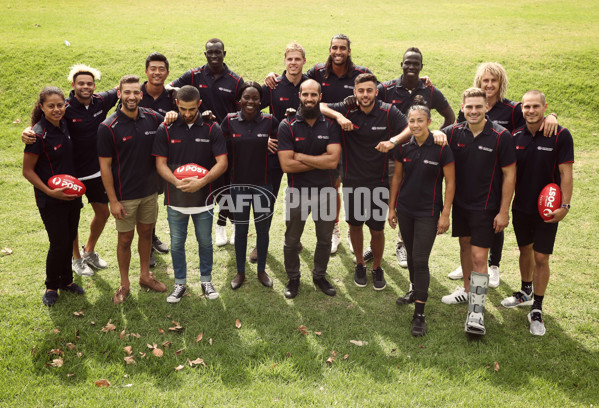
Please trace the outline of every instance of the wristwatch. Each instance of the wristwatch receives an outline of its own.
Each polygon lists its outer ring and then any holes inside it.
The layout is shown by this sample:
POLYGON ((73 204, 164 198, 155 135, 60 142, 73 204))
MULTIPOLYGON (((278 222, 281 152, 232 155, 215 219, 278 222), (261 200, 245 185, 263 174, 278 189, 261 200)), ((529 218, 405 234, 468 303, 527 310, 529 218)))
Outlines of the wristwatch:
POLYGON ((564 208, 568 210, 569 211, 571 206, 569 205, 571 204, 561 204, 560 208, 564 208))

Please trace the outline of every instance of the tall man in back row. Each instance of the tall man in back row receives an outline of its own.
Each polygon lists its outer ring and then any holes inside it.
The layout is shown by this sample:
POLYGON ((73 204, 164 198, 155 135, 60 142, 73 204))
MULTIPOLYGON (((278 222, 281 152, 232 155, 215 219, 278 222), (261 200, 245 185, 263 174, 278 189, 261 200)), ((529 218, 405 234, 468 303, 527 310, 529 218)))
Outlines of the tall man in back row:
POLYGON ((461 263, 464 274, 464 287, 457 287, 453 293, 442 298, 442 302, 448 304, 469 303, 465 328, 466 332, 481 335, 486 333, 484 322, 484 308, 489 281, 487 265, 488 252, 495 234, 503 230, 509 224, 509 208, 514 191, 516 175, 516 155, 511 134, 504 128, 486 118, 487 97, 484 91, 479 88, 469 88, 463 94, 462 108, 466 121, 442 129, 447 135, 449 144, 455 157, 456 189, 453 205, 452 235, 459 238, 461 263))
POLYGON ((552 253, 559 222, 568 214, 573 190, 573 175, 572 168, 574 160, 573 140, 569 130, 558 125, 557 134, 545 138, 540 128, 544 121, 547 107, 544 93, 533 89, 522 97, 522 110, 526 125, 514 131, 514 142, 516 146, 517 164, 516 192, 512 209, 514 230, 520 253, 519 262, 522 284, 521 290, 500 302, 503 306, 509 308, 531 305, 531 310, 528 316, 531 335, 543 336, 546 330, 542 316, 542 305, 550 274, 549 258, 552 253), (545 222, 538 213, 537 203, 540 192, 548 183, 555 183, 561 188, 562 200, 561 207, 547 215, 553 217, 545 222))
MULTIPOLYGON (((202 97, 201 111, 211 110, 218 123, 222 123, 228 113, 236 112, 236 96, 239 88, 244 82, 242 77, 231 71, 224 62, 226 51, 223 41, 217 38, 213 38, 207 41, 204 54, 208 64, 189 70, 169 85, 179 88, 185 85, 191 85, 199 89, 202 97)), ((232 219, 231 211, 220 209, 215 234, 215 244, 222 247, 227 243, 226 228, 226 218, 232 219)), ((222 176, 221 185, 229 183, 228 171, 222 176)), ((230 240, 230 244, 234 245, 234 232, 230 240)), ((227 198, 221 193, 221 200, 226 202, 227 198)))

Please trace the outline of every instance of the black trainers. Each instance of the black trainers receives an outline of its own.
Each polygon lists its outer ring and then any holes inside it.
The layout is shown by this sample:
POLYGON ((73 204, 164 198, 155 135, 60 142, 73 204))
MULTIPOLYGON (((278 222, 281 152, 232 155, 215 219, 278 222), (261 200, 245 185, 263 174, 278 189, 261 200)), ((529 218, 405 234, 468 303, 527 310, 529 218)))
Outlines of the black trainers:
POLYGON ((385 289, 386 285, 386 282, 384 278, 384 272, 383 270, 380 266, 376 268, 378 269, 372 270, 373 282, 373 289, 379 291, 385 289))
POLYGON ((212 283, 213 282, 201 282, 201 286, 203 294, 209 299, 212 300, 219 298, 219 294, 214 287, 212 283))
POLYGON ((47 290, 44 294, 42 300, 44 305, 50 307, 54 305, 58 299, 58 295, 57 291, 55 291, 47 290))
POLYGON ((411 334, 415 337, 420 337, 425 335, 427 331, 427 328, 425 320, 425 315, 423 314, 414 314, 414 316, 412 322, 411 334))
POLYGON ((322 278, 315 278, 313 279, 313 283, 324 293, 329 296, 334 296, 336 295, 336 291, 335 289, 325 277, 320 277, 322 278))
POLYGON ((414 296, 414 292, 410 287, 410 290, 404 295, 396 300, 396 304, 398 305, 402 305, 411 304, 415 302, 414 296))
POLYGON ((372 260, 373 260, 373 253, 371 247, 369 247, 364 251, 363 256, 364 262, 368 262, 372 260))
POLYGON ((355 266, 354 279, 354 283, 359 287, 366 287, 367 283, 366 269, 364 265, 358 264, 355 266))
POLYGON ((74 282, 70 284, 71 285, 61 287, 61 290, 65 290, 76 294, 83 295, 85 292, 85 290, 81 287, 75 283, 74 282))
POLYGON ((167 244, 163 243, 156 235, 153 235, 152 240, 152 248, 162 254, 164 254, 168 253, 169 249, 167 244))
POLYGON ((185 284, 175 284, 173 290, 166 300, 169 303, 178 303, 186 292, 186 288, 185 284))
POLYGON ((300 281, 299 279, 290 279, 286 286, 284 290, 284 296, 288 299, 292 299, 296 297, 298 293, 300 281))
POLYGON ((152 268, 156 266, 156 261, 155 252, 154 248, 152 248, 150 256, 149 265, 152 268))

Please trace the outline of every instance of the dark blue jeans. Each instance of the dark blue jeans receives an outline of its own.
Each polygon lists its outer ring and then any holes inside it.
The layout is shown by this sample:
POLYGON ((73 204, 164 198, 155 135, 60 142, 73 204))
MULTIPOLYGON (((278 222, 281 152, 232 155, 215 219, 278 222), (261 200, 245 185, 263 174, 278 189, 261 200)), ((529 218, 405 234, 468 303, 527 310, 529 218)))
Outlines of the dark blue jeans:
POLYGON ((253 208, 254 222, 256 231, 257 265, 257 272, 265 271, 267 254, 269 243, 269 232, 274 205, 274 200, 272 197, 272 185, 258 186, 238 185, 232 184, 230 189, 234 210, 231 212, 233 217, 235 229, 235 250, 237 269, 237 273, 245 273, 245 266, 247 251, 247 238, 249 229, 250 215, 250 209, 253 208))

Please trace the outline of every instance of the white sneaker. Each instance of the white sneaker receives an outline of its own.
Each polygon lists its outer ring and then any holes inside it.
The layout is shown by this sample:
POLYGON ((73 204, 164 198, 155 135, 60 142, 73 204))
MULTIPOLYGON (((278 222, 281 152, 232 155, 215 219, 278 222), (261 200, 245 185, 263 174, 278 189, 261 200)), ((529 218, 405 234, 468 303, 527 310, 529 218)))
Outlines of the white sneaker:
POLYGON ((488 286, 492 288, 496 288, 499 286, 500 282, 499 270, 498 266, 492 265, 494 266, 492 266, 488 268, 489 280, 488 286))
POLYGON ((396 247, 396 257, 398 261, 400 267, 405 268, 409 267, 408 266, 407 257, 407 253, 406 249, 404 245, 402 245, 396 247))
POLYGON ((335 223, 332 235, 331 242, 331 254, 333 254, 337 252, 339 244, 340 244, 340 233, 339 222, 335 223))
POLYGON ((354 253, 353 244, 352 246, 350 235, 349 229, 347 233, 347 238, 348 248, 349 248, 351 253, 354 253))
POLYGON ((235 243, 235 227, 233 224, 233 231, 230 237, 229 243, 232 245, 236 244, 235 243))
POLYGON ((178 303, 186 292, 186 288, 185 284, 175 284, 173 290, 166 300, 169 303, 178 303))
POLYGON ((443 303, 448 304, 454 304, 467 303, 468 301, 468 295, 464 288, 460 286, 457 286, 454 292, 449 295, 443 296, 441 300, 442 300, 443 303))
POLYGON ((542 317, 542 311, 537 309, 532 309, 528 315, 528 319, 530 324, 530 334, 537 336, 542 336, 546 333, 546 329, 542 317))
POLYGON ((78 258, 80 259, 72 259, 72 270, 77 274, 81 276, 92 276, 94 275, 94 271, 86 264, 83 258, 78 258))
POLYGON ((85 262, 87 264, 92 267, 96 269, 104 269, 108 266, 107 262, 101 259, 98 253, 94 251, 88 252, 85 251, 84 246, 81 252, 81 256, 85 262))
POLYGON ((462 279, 463 277, 463 273, 462 268, 463 267, 459 266, 455 270, 449 273, 448 276, 450 279, 455 280, 462 279))
POLYGON ((215 228, 215 245, 221 247, 219 246, 223 246, 227 244, 226 228, 225 226, 221 226, 217 224, 215 228))
POLYGON ((506 298, 501 301, 501 305, 507 308, 511 308, 523 306, 528 306, 532 305, 534 301, 534 296, 532 291, 530 295, 521 290, 518 292, 514 292, 512 296, 506 298))

